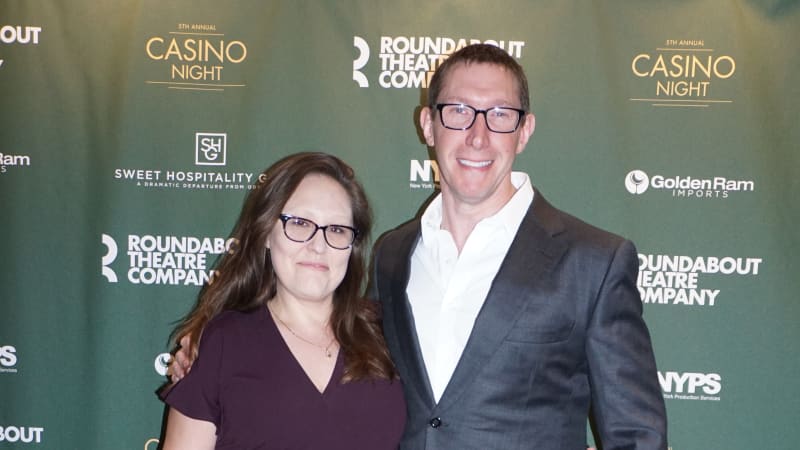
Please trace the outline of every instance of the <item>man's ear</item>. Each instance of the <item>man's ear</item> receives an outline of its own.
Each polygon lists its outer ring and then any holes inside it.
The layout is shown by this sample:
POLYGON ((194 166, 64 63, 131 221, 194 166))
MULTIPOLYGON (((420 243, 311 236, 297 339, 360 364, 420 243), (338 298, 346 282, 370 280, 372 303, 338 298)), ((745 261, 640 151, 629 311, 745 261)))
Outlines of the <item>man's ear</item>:
POLYGON ((524 118, 524 122, 521 127, 517 145, 516 154, 520 154, 524 149, 535 129, 535 117, 532 113, 528 113, 524 118))
POLYGON ((433 147, 435 146, 433 134, 433 113, 429 107, 426 106, 421 109, 420 114, 420 124, 422 129, 423 135, 428 146, 433 147))

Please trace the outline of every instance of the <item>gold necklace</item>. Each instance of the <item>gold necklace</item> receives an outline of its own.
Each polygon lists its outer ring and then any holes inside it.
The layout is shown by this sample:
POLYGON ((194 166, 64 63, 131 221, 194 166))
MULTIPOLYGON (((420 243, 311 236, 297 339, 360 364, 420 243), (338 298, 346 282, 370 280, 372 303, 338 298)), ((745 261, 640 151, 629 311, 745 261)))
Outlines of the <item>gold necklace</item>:
POLYGON ((320 345, 309 340, 304 338, 296 333, 275 313, 270 309, 272 316, 276 318, 289 332, 297 338, 307 343, 323 350, 327 358, 332 358, 332 351, 331 353, 330 348, 335 341, 335 337, 333 337, 327 346, 323 347, 320 345))

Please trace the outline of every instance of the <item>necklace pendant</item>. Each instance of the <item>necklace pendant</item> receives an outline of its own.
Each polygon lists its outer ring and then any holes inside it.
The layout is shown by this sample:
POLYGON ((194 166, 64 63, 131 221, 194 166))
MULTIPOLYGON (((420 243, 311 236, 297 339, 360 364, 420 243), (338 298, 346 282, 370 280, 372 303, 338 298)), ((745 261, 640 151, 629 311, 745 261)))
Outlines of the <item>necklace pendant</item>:
POLYGON ((331 358, 332 354, 330 351, 331 350, 326 350, 326 356, 327 358, 331 358))

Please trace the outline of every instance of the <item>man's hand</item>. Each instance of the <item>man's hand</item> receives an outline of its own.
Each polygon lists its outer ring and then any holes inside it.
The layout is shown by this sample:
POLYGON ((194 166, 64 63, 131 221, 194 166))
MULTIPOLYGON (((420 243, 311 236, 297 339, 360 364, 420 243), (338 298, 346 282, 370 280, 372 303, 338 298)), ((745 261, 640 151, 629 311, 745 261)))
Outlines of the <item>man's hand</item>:
POLYGON ((191 343, 188 335, 182 337, 180 340, 180 346, 174 355, 169 365, 168 372, 171 381, 174 383, 182 379, 190 371, 193 360, 190 353, 190 345, 191 343))

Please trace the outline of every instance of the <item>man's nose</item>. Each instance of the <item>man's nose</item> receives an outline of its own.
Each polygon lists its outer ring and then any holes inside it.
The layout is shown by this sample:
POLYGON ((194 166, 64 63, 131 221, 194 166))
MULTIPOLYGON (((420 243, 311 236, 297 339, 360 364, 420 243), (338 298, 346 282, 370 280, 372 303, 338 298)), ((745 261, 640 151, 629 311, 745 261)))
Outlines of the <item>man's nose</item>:
POLYGON ((485 147, 489 139, 489 136, 491 132, 488 127, 486 112, 479 112, 476 116, 473 125, 467 130, 468 132, 467 142, 471 147, 479 149, 485 147))

